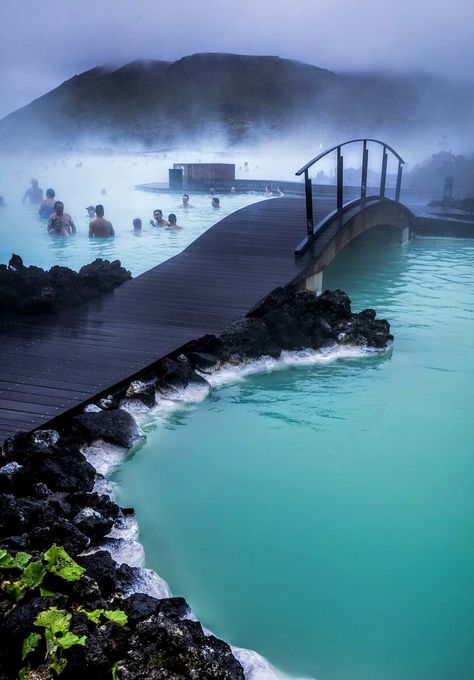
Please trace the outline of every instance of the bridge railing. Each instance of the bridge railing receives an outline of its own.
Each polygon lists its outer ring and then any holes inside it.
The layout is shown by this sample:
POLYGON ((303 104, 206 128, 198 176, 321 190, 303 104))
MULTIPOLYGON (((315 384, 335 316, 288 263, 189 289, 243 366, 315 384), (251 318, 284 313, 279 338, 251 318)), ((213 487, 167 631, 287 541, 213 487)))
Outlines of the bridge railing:
POLYGON ((336 213, 341 215, 344 204, 344 160, 341 147, 356 143, 362 143, 362 162, 360 195, 362 199, 366 197, 367 189, 368 160, 369 156, 368 143, 375 143, 383 147, 381 176, 380 181, 380 196, 385 197, 388 159, 389 152, 398 160, 398 167, 395 194, 395 200, 399 202, 401 186, 403 165, 405 162, 397 152, 389 145, 379 140, 368 138, 350 140, 330 148, 321 153, 296 172, 297 177, 304 173, 305 189, 307 239, 312 241, 314 234, 313 200, 312 181, 309 172, 314 165, 334 151, 336 152, 336 165, 337 182, 336 189, 336 213))

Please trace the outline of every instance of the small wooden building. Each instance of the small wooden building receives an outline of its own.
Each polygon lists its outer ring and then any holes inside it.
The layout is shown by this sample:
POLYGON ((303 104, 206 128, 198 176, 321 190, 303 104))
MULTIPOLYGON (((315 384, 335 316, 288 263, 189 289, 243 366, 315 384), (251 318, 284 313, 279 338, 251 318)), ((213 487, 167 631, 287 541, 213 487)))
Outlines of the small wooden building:
POLYGON ((228 189, 232 186, 235 180, 235 164, 223 163, 173 163, 173 169, 169 169, 169 188, 179 190, 207 190, 213 186, 216 190, 228 189))

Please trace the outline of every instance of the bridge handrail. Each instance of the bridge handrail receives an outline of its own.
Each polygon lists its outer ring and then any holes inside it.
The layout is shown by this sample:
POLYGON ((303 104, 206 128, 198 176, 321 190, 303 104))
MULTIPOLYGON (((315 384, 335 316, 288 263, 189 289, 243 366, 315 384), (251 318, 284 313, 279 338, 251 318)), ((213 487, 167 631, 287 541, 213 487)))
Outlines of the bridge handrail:
POLYGON ((361 182, 360 197, 365 199, 367 190, 368 162, 369 151, 368 146, 369 141, 383 146, 382 157, 382 165, 380 183, 380 198, 385 196, 388 159, 388 150, 392 153, 398 161, 398 168, 395 192, 395 201, 399 202, 404 161, 402 157, 390 146, 380 140, 369 138, 357 138, 338 144, 322 152, 294 174, 298 176, 304 173, 305 189, 307 244, 311 243, 315 236, 314 232, 312 180, 309 174, 309 168, 332 152, 337 151, 337 156, 336 211, 338 215, 342 214, 344 203, 343 198, 344 180, 343 176, 344 170, 344 160, 341 148, 347 145, 359 142, 363 142, 362 155, 361 182))
POLYGON ((398 159, 401 164, 405 164, 404 159, 389 145, 379 140, 371 138, 360 138, 356 139, 353 139, 336 145, 324 151, 310 161, 294 174, 298 176, 307 171, 310 167, 330 153, 346 145, 359 142, 365 142, 363 143, 371 142, 376 143, 387 149, 398 159))

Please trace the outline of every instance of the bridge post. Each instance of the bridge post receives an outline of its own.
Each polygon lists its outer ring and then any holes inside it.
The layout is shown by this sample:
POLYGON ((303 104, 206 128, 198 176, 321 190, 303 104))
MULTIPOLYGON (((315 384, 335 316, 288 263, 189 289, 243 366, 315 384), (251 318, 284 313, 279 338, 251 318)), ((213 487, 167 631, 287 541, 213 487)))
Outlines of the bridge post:
POLYGON ((386 147, 384 144, 383 148, 382 167, 381 173, 380 192, 380 196, 383 197, 385 196, 385 189, 386 181, 387 167, 388 155, 386 151, 386 147))
POLYGON ((403 167, 401 162, 399 161, 398 169, 396 186, 395 199, 398 203, 400 199, 402 176, 403 167))
POLYGON ((342 214, 343 202, 343 157, 341 153, 341 148, 339 145, 337 148, 337 212, 342 214))
POLYGON ((367 191, 367 183, 368 161, 368 157, 367 140, 363 140, 363 155, 362 162, 361 185, 361 198, 365 198, 367 191))
POLYGON ((322 294, 323 290, 323 272, 322 270, 306 278, 304 284, 304 288, 314 293, 318 296, 322 294))
POLYGON ((307 235, 309 239, 313 239, 313 209, 312 186, 312 181, 309 175, 308 170, 305 170, 305 189, 306 209, 307 231, 307 235))

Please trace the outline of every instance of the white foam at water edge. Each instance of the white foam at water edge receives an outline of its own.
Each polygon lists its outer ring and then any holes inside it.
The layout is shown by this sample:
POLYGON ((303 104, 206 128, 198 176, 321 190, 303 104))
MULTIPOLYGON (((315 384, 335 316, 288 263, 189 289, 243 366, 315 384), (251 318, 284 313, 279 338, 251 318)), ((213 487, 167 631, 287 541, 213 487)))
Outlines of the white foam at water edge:
POLYGON ((82 452, 88 461, 95 469, 98 474, 107 477, 121 463, 128 453, 127 449, 104 441, 99 439, 95 441, 89 446, 83 448, 82 452))
POLYGON ((124 591, 125 596, 136 593, 142 593, 158 599, 169 598, 173 596, 166 581, 159 576, 154 570, 146 568, 140 568, 137 571, 133 584, 129 589, 124 591))
POLYGON ((210 374, 201 373, 213 387, 243 380, 246 376, 261 373, 268 373, 293 367, 323 364, 339 359, 356 358, 386 351, 369 347, 353 346, 344 346, 335 344, 329 347, 317 350, 307 349, 296 351, 282 351, 278 359, 266 355, 254 360, 249 360, 237 365, 231 364, 224 364, 217 370, 210 374))
POLYGON ((246 680, 310 680, 312 679, 286 675, 274 667, 263 657, 254 651, 243 648, 231 646, 232 652, 236 659, 239 661, 243 668, 246 680))
POLYGON ((139 529, 135 514, 129 514, 125 515, 121 514, 114 523, 114 525, 106 538, 113 538, 115 539, 120 538, 127 541, 135 541, 138 539, 139 529))

